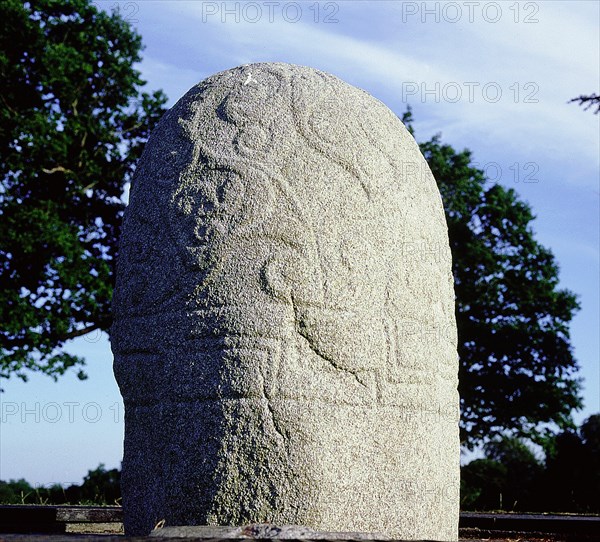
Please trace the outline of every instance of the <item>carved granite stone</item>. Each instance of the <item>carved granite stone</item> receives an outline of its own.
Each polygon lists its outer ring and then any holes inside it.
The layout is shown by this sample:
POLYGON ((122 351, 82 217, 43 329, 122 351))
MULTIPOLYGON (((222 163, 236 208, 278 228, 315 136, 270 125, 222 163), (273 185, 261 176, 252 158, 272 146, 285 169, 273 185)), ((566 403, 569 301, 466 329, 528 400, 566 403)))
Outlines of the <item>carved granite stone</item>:
POLYGON ((444 213, 437 186, 412 136, 388 108, 365 92, 315 69, 278 63, 246 65, 214 75, 191 89, 163 118, 153 133, 137 168, 123 224, 111 336, 115 374, 125 401, 125 435, 122 483, 126 533, 146 534, 163 518, 167 525, 240 525, 256 523, 303 525, 323 531, 378 532, 395 538, 456 540, 458 528, 459 451, 456 336, 451 261, 444 213))

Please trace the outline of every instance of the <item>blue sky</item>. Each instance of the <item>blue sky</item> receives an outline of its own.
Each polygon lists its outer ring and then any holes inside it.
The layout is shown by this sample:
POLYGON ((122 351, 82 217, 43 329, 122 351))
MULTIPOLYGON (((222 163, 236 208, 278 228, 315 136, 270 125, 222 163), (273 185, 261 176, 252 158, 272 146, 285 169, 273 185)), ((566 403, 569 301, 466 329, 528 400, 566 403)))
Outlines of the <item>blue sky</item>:
MULTIPOLYGON (((561 286, 579 294, 582 308, 572 323, 572 338, 584 383, 585 408, 574 417, 579 422, 600 409, 600 293, 600 186, 600 117, 567 102, 571 97, 600 90, 600 3, 595 1, 469 2, 338 1, 334 2, 214 2, 169 0, 95 1, 104 10, 117 4, 142 36, 146 47, 140 67, 149 89, 163 88, 173 105, 192 85, 212 74, 247 62, 280 61, 311 66, 331 73, 373 94, 400 116, 409 102, 413 109, 417 141, 422 141, 441 131, 443 140, 456 148, 471 148, 473 157, 494 181, 514 188, 531 205, 537 218, 534 223, 537 239, 553 251, 560 266, 561 286)), ((91 335, 71 343, 69 350, 87 358, 90 378, 82 383, 70 374, 56 383, 45 377, 33 376, 26 385, 15 379, 2 383, 0 441, 0 479, 24 477, 35 484, 79 483, 88 470, 103 462, 108 467, 118 467, 122 453, 123 408, 112 372, 112 357, 106 334, 91 335)))

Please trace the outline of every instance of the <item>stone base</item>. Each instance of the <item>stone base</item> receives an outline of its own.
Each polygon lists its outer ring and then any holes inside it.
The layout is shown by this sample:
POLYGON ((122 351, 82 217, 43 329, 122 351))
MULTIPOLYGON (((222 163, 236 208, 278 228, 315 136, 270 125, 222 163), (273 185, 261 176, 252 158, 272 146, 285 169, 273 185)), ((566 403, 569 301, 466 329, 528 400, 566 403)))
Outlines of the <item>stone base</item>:
POLYGON ((250 539, 313 540, 390 540, 390 538, 379 533, 331 532, 316 531, 305 526, 291 525, 278 526, 271 524, 252 524, 243 526, 174 526, 155 529, 149 536, 153 538, 183 538, 206 539, 250 539))

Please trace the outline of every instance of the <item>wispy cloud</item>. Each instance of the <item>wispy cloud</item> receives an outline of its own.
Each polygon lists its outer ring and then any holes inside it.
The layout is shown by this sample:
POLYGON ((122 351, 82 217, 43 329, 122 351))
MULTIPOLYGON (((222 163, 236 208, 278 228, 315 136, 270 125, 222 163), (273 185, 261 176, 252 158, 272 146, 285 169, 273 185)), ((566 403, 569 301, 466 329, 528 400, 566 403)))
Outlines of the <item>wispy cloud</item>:
MULTIPOLYGON (((556 159, 584 161, 596 167, 598 159, 597 123, 566 101, 579 92, 588 91, 589 82, 598 77, 598 51, 591 46, 595 32, 588 8, 584 15, 565 15, 547 2, 541 3, 535 24, 515 23, 506 3, 504 15, 498 23, 488 23, 481 17, 460 21, 460 33, 453 24, 425 22, 402 14, 399 3, 373 3, 367 13, 348 8, 337 17, 345 17, 343 25, 316 24, 309 16, 293 24, 276 15, 271 23, 266 15, 255 22, 244 21, 241 15, 237 24, 232 10, 223 20, 222 14, 207 15, 205 2, 171 2, 159 4, 149 17, 155 21, 177 21, 179 31, 168 32, 169 48, 150 46, 146 61, 148 78, 160 81, 179 96, 205 75, 240 64, 261 61, 283 61, 309 65, 330 72, 378 97, 400 115, 409 101, 426 127, 443 127, 446 134, 467 145, 490 142, 498 151, 526 160, 542 161, 546 152, 556 159), (365 35, 359 15, 372 21, 389 20, 399 31, 380 40, 365 35), (420 32, 427 35, 428 47, 417 46, 414 39, 420 32), (198 64, 198 70, 189 69, 192 64, 198 64), (459 91, 462 99, 453 101, 459 91)), ((588 174, 570 176, 570 181, 587 186, 597 183, 588 174)), ((219 9, 223 9, 223 3, 213 3, 219 9)))

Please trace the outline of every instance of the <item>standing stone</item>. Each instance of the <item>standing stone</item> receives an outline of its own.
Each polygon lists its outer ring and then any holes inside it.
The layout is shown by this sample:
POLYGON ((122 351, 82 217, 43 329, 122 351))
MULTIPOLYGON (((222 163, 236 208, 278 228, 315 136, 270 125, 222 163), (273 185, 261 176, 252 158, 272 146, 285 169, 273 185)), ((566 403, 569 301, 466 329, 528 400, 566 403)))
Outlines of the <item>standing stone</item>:
POLYGON ((163 118, 151 136, 137 169, 124 221, 115 293, 112 341, 115 374, 125 401, 125 435, 122 483, 126 534, 146 534, 163 518, 167 525, 241 525, 249 523, 297 524, 324 531, 378 532, 395 538, 456 540, 459 504, 459 465, 457 364, 453 284, 446 223, 437 185, 411 134, 388 108, 365 92, 321 71, 299 66, 266 63, 243 66, 214 75, 191 89, 163 118))

